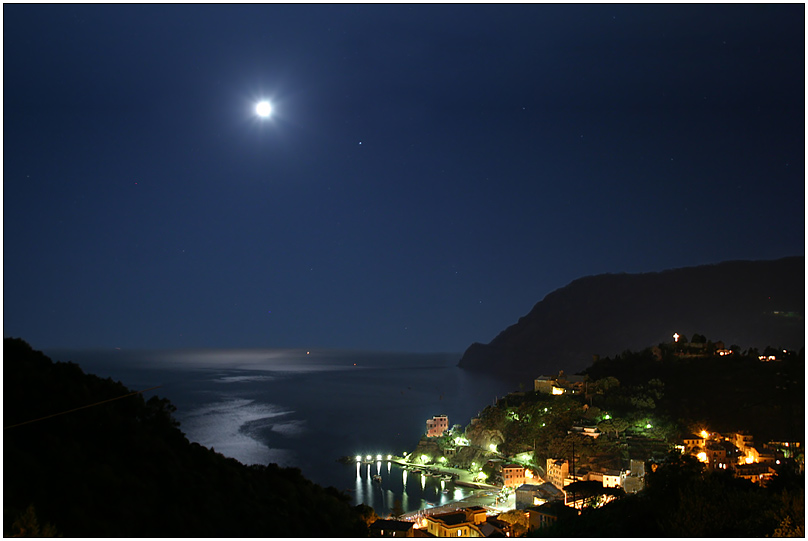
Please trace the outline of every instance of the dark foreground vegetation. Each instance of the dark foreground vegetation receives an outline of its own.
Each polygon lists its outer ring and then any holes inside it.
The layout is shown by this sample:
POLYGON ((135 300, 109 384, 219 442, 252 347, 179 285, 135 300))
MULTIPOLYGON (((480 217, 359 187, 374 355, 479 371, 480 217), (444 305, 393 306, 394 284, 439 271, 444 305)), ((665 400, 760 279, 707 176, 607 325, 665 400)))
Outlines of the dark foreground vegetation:
POLYGON ((247 466, 187 440, 172 417, 173 407, 168 400, 155 397, 146 400, 139 394, 14 427, 14 425, 127 395, 132 392, 119 382, 88 375, 73 363, 55 363, 20 339, 4 339, 4 536, 127 537, 366 537, 368 529, 357 508, 350 507, 347 498, 332 487, 324 488, 305 479, 298 469, 266 465, 247 466))

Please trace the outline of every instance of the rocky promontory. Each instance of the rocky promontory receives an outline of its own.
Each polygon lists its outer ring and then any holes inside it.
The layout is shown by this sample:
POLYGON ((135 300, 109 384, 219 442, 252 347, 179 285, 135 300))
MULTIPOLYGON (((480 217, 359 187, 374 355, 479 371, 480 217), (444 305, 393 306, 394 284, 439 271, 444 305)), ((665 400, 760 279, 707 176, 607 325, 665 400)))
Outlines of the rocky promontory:
POLYGON ((604 356, 615 355, 626 349, 640 349, 669 340, 674 332, 687 336, 700 333, 743 348, 772 346, 798 350, 804 346, 804 318, 805 274, 804 255, 769 261, 735 261, 642 274, 605 274, 581 278, 549 294, 516 323, 503 331, 488 344, 474 343, 466 350, 458 365, 466 369, 534 376, 544 373, 556 373, 560 368, 572 374, 590 365, 595 355, 604 356))

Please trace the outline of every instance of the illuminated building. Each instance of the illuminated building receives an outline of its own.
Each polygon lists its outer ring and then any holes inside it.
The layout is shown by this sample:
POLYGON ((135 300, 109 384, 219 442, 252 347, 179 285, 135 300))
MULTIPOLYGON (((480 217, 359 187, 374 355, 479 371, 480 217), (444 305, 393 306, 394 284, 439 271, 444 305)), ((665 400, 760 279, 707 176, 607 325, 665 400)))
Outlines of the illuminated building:
POLYGON ((502 475, 505 487, 518 487, 525 483, 526 479, 525 474, 525 468, 517 464, 508 464, 502 466, 502 475))
POLYGON ((515 491, 515 508, 519 510, 523 510, 533 506, 543 505, 545 503, 564 500, 564 492, 549 482, 539 484, 524 484, 518 487, 515 491))
POLYGON ((426 516, 427 528, 427 532, 436 537, 483 537, 484 535, 480 529, 480 525, 486 522, 487 515, 484 508, 476 506, 452 512, 442 513, 426 516))
POLYGON ((443 435, 447 431, 449 426, 447 415, 441 415, 439 416, 435 416, 430 420, 426 420, 426 429, 427 427, 426 435, 429 437, 438 437, 443 435))
POLYGON ((546 394, 558 395, 565 394, 580 394, 585 390, 586 376, 582 376, 572 375, 567 377, 562 369, 557 376, 540 376, 534 380, 534 391, 546 394))
POLYGON ((548 481, 558 488, 563 489, 565 480, 569 474, 569 463, 567 460, 557 459, 547 459, 546 466, 546 470, 548 481))

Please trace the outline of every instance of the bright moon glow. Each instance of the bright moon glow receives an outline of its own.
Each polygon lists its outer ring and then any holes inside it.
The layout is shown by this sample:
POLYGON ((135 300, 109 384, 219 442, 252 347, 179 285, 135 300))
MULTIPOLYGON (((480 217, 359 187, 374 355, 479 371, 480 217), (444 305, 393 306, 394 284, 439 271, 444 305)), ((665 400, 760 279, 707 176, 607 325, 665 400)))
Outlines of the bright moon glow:
POLYGON ((269 117, 272 111, 272 105, 267 101, 262 101, 257 104, 255 108, 256 114, 260 117, 264 118, 269 117))

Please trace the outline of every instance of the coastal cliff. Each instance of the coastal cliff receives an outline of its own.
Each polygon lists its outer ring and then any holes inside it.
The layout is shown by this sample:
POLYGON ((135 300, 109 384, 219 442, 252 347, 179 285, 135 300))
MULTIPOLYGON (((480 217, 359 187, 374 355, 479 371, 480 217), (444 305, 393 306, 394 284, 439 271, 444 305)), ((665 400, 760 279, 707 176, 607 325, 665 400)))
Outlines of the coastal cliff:
POLYGON ((614 355, 626 349, 639 349, 669 340, 674 332, 687 336, 698 333, 746 348, 772 346, 798 350, 804 346, 804 313, 805 273, 804 256, 768 261, 735 261, 642 274, 606 274, 581 278, 549 294, 515 324, 504 330, 488 344, 474 343, 466 350, 458 365, 465 369, 527 375, 533 377, 542 373, 555 373, 560 369, 573 373, 582 370, 592 362, 594 356, 614 355))

